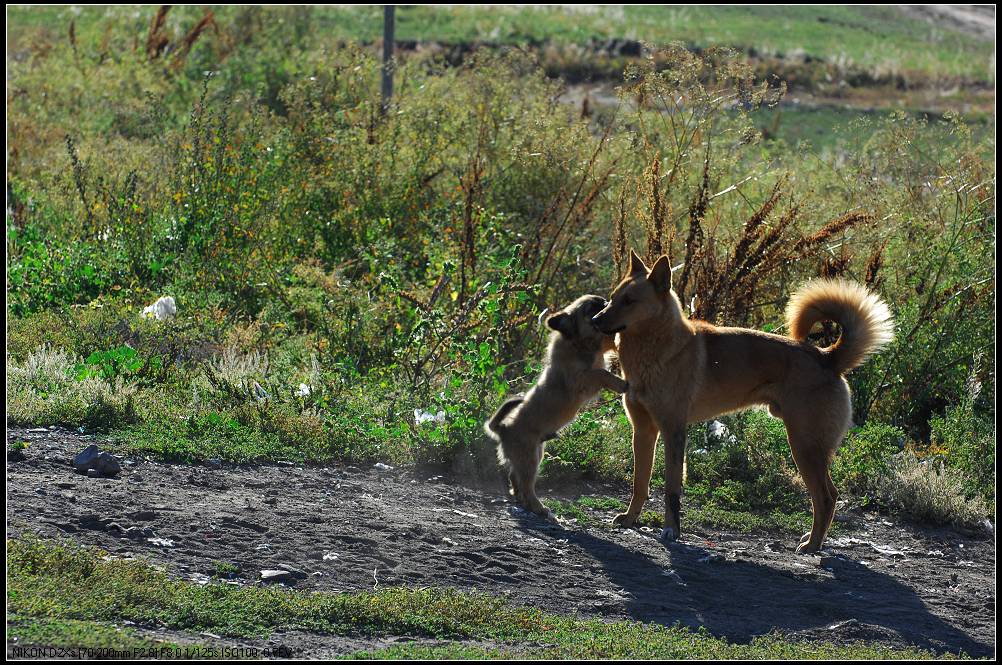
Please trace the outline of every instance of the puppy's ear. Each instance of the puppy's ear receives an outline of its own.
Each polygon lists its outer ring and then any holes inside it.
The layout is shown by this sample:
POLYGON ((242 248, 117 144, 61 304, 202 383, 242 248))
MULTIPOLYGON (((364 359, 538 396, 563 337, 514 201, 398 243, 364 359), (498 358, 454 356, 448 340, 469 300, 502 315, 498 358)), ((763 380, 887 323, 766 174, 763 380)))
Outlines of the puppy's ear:
POLYGON ((563 311, 548 318, 546 321, 547 326, 554 330, 564 334, 570 334, 572 331, 573 322, 571 316, 563 311))
POLYGON ((670 262, 667 256, 662 255, 653 266, 648 276, 648 280, 653 284, 657 292, 666 292, 670 290, 671 284, 671 269, 670 262))
POLYGON ((630 260, 630 275, 646 274, 648 270, 647 267, 643 261, 635 251, 631 249, 630 260))

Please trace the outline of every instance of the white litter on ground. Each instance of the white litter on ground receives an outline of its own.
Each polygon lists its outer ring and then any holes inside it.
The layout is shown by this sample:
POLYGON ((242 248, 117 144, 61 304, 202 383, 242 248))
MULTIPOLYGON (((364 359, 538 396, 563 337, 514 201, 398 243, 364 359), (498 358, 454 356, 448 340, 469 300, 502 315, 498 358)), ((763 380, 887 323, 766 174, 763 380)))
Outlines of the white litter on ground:
POLYGON ((165 320, 174 318, 177 312, 176 305, 174 298, 170 296, 164 296, 142 310, 142 316, 149 318, 155 318, 158 320, 165 320))

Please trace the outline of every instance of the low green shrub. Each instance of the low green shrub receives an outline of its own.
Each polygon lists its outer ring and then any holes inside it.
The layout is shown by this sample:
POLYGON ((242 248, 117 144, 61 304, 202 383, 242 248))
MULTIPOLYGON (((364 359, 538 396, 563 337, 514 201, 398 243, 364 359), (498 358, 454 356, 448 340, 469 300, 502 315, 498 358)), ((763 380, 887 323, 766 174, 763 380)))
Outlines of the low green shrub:
POLYGON ((83 426, 90 430, 105 431, 136 422, 136 387, 119 377, 108 379, 101 376, 79 375, 77 369, 79 362, 60 349, 55 349, 45 346, 29 354, 24 364, 7 364, 7 417, 12 423, 27 425, 56 425, 83 426))
POLYGON ((876 482, 876 490, 881 501, 890 508, 916 521, 967 527, 980 527, 993 512, 979 496, 969 497, 965 491, 965 479, 962 474, 934 457, 919 459, 910 450, 897 454, 891 464, 891 472, 876 482))
POLYGON ((804 510, 807 498, 793 462, 782 421, 772 417, 762 410, 756 409, 725 418, 723 422, 733 434, 722 436, 712 436, 707 427, 690 428, 690 450, 687 457, 688 483, 685 494, 701 505, 731 511, 745 511, 765 513, 780 510, 796 513, 804 510))

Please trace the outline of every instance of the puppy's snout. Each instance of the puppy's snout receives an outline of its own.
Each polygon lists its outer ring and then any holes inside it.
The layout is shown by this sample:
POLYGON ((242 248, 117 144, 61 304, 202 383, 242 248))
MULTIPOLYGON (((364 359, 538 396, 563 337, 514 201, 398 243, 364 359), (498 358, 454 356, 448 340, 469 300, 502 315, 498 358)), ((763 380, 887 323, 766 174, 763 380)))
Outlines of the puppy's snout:
POLYGON ((605 334, 615 334, 625 329, 625 326, 620 325, 615 327, 613 322, 608 321, 608 315, 609 304, 604 309, 591 318, 592 324, 600 331, 605 334))

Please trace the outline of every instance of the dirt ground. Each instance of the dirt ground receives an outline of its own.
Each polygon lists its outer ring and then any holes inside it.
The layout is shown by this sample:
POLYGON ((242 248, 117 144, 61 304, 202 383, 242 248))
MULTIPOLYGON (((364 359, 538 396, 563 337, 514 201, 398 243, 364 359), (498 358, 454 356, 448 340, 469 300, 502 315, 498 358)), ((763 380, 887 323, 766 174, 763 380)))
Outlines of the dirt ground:
MULTIPOLYGON (((765 533, 746 534, 692 527, 679 543, 666 546, 650 530, 620 530, 565 521, 554 525, 520 511, 506 500, 500 480, 485 484, 397 469, 279 465, 212 468, 125 458, 119 479, 92 478, 75 473, 69 461, 94 438, 64 430, 38 430, 8 429, 7 439, 31 441, 25 460, 7 465, 7 536, 29 531, 100 547, 116 555, 145 557, 192 581, 206 583, 220 561, 238 565, 237 583, 258 584, 261 570, 292 567, 306 576, 288 583, 296 588, 332 591, 370 590, 392 586, 446 586, 510 596, 511 601, 562 614, 622 618, 699 627, 739 643, 774 630, 789 636, 840 643, 860 639, 892 646, 914 645, 938 652, 962 650, 973 656, 995 655, 995 549, 993 536, 897 524, 872 513, 851 515, 843 536, 830 540, 822 557, 794 555, 795 537, 765 533)), ((301 655, 320 657, 386 645, 389 641, 284 633, 258 645, 286 645, 301 655)), ((552 488, 541 484, 542 497, 572 499, 585 495, 627 497, 628 487, 590 484, 552 488)), ((596 515, 607 523, 613 513, 596 515)))
POLYGON ((987 4, 975 5, 926 4, 928 5, 898 5, 899 9, 907 15, 927 21, 930 25, 939 26, 946 26, 966 33, 974 37, 984 39, 993 39, 995 34, 995 6, 987 4))

